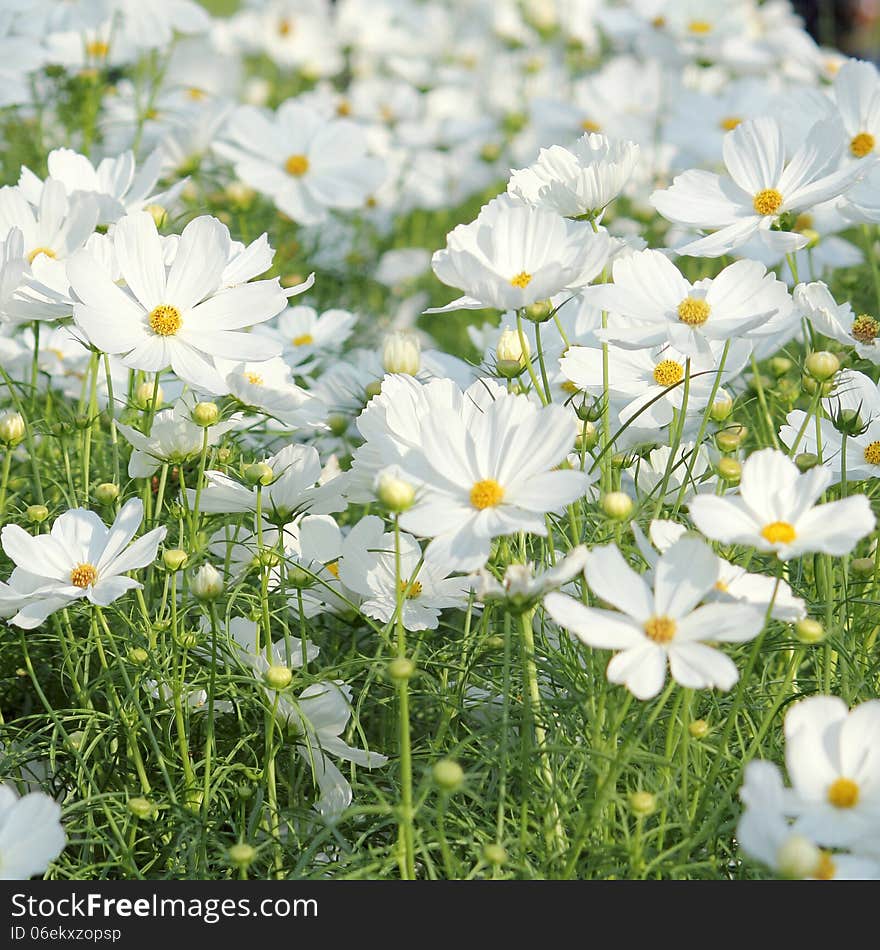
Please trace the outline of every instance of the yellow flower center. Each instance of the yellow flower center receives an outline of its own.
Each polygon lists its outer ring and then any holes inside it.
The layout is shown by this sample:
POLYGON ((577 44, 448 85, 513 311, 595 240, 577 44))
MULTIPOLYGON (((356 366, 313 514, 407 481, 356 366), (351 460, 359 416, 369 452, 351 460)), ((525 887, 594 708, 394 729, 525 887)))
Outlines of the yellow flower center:
POLYGON ((81 563, 74 568, 71 572, 70 581, 72 585, 84 589, 92 585, 97 578, 97 570, 91 563, 81 563))
POLYGON ((852 138, 850 145, 850 151, 856 158, 861 158, 869 154, 874 150, 875 144, 875 137, 871 134, 867 132, 861 132, 852 138))
POLYGON ((663 28, 666 24, 666 19, 663 15, 658 15, 652 19, 651 24, 655 29, 659 29, 663 28))
POLYGON ((864 459, 869 465, 880 466, 880 441, 874 441, 867 446, 864 451, 864 459))
POLYGON ((828 788, 827 797, 830 804, 837 808, 844 809, 848 809, 854 807, 859 802, 859 787, 857 783, 851 779, 845 777, 841 777, 834 781, 828 788))
POLYGON ((760 532, 762 537, 771 544, 788 544, 795 540, 796 536, 795 528, 789 522, 777 521, 764 526, 760 532))
POLYGON ((690 297, 686 297, 679 305, 677 309, 678 316, 680 321, 690 326, 700 326, 706 323, 710 314, 710 306, 705 299, 690 297))
POLYGON ((86 43, 85 49, 88 57, 94 59, 105 59, 109 53, 110 48, 108 43, 97 39, 86 43))
POLYGON ((581 128, 586 132, 593 133, 597 133, 601 132, 601 125, 593 120, 586 119, 581 122, 581 128))
POLYGON ((704 20, 695 19, 695 20, 690 21, 687 28, 690 33, 698 35, 704 35, 710 33, 713 28, 712 24, 704 20))
POLYGON ((49 247, 40 246, 32 250, 28 255, 28 262, 31 263, 40 255, 44 255, 49 258, 56 259, 58 255, 49 247))
POLYGON ((577 385, 573 382, 568 380, 561 384, 561 389, 565 392, 571 394, 575 394, 579 391, 577 385))
POLYGON ((818 880, 834 880, 837 868, 832 856, 828 851, 821 850, 819 859, 816 867, 813 872, 812 876, 818 880))
POLYGON ((852 325, 851 334, 856 341, 866 344, 872 344, 880 333, 880 322, 866 314, 862 314, 855 319, 852 325))
POLYGON ((720 127, 726 131, 730 131, 736 128, 743 120, 737 116, 729 116, 724 118, 720 122, 720 127))
POLYGON ((340 117, 345 117, 350 115, 352 111, 352 106, 348 100, 343 99, 336 105, 336 114, 340 117))
POLYGON ((510 279, 510 285, 523 289, 527 287, 531 281, 533 275, 523 271, 510 279))
POLYGON ((653 372, 653 378, 658 385, 666 387, 672 386, 683 380, 684 376, 684 370, 681 364, 676 361, 667 359, 658 363, 653 372))
POLYGON ((204 90, 198 87, 193 86, 188 88, 186 92, 187 97, 192 101, 201 101, 206 98, 206 94, 204 90))
POLYGON ((182 319, 179 311, 175 306, 162 304, 158 306, 150 313, 148 318, 150 327, 156 335, 167 336, 176 334, 182 325, 182 319))
POLYGON ((504 491, 497 481, 491 479, 487 479, 476 482, 473 486, 470 493, 470 499, 471 503, 476 509, 481 510, 499 505, 504 497, 504 491))
POLYGON ((248 383, 258 386, 263 386, 264 380, 262 376, 256 373, 245 373, 245 377, 248 383))
POLYGON ((283 18, 278 22, 277 28, 278 36, 286 37, 293 32, 293 23, 288 18, 283 18))
POLYGON ((713 587, 717 590, 724 593, 728 592, 729 588, 728 584, 722 580, 718 580, 713 587))
POLYGON ((644 630, 647 637, 651 640, 659 644, 665 644, 669 642, 674 638, 677 628, 675 621, 667 616, 653 616, 644 623, 644 630))
POLYGON ((292 344, 297 347, 314 344, 314 337, 309 333, 305 333, 292 338, 292 344))
POLYGON ((288 157, 284 165, 286 172, 292 176, 299 177, 305 174, 308 170, 310 166, 308 157, 304 154, 298 153, 288 157))
POLYGON ((410 583, 404 580, 400 580, 400 590, 406 599, 416 599, 422 594, 423 590, 422 584, 417 580, 410 583))
POLYGON ((780 192, 775 189, 771 188, 759 191, 754 197, 753 202, 753 206, 756 212, 763 216, 775 214, 781 206, 784 199, 780 192))
POLYGON ((334 577, 338 579, 339 575, 339 570, 338 561, 334 561, 327 564, 325 566, 328 572, 330 572, 334 577))

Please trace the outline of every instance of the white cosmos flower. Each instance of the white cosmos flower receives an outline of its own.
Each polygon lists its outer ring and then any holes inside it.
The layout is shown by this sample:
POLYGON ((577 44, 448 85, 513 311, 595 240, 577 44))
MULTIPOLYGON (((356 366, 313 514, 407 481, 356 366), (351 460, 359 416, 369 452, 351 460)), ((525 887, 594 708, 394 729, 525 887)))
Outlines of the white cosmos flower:
MULTIPOLYGON (((790 586, 781 579, 777 590, 773 577, 751 572, 718 556, 718 578, 714 588, 706 598, 707 602, 740 602, 756 606, 765 614, 772 600, 773 606, 771 616, 776 619, 788 622, 793 622, 806 616, 806 606, 804 600, 793 595, 790 586)), ((650 545, 635 521, 631 526, 640 553, 651 568, 655 567, 659 559, 657 551, 663 553, 687 533, 686 527, 668 520, 653 519, 649 527, 650 545)))
POLYGON ((233 617, 228 622, 229 645, 231 653, 236 659, 259 675, 264 676, 270 665, 299 669, 316 658, 321 650, 309 640, 303 642, 299 637, 291 637, 286 641, 273 642, 268 650, 264 644, 260 642, 260 629, 257 623, 244 617, 233 617), (266 657, 271 656, 271 661, 266 657))
POLYGON ((221 282, 229 261, 231 241, 227 227, 207 215, 191 220, 182 233, 172 260, 167 261, 153 218, 144 211, 122 217, 112 232, 115 255, 127 288, 119 287, 100 263, 85 250, 74 256, 68 264, 68 279, 79 302, 74 308, 74 319, 92 344, 104 352, 120 355, 128 367, 156 373, 170 365, 178 376, 194 388, 216 394, 226 393, 226 385, 213 364, 212 357, 242 360, 264 360, 279 355, 279 347, 268 339, 243 332, 248 327, 272 318, 284 308, 287 298, 277 279, 256 281, 229 289, 221 282))
POLYGON ((367 155, 367 140, 361 128, 352 121, 329 119, 295 100, 287 100, 273 116, 251 106, 242 106, 235 110, 228 121, 220 141, 213 146, 218 155, 233 162, 239 178, 273 200, 280 211, 302 224, 315 224, 325 220, 329 209, 355 209, 363 207, 367 199, 381 184, 385 174, 384 161, 367 155))
POLYGON ((488 560, 491 538, 523 531, 546 536, 546 513, 559 512, 586 492, 591 479, 581 471, 555 470, 573 448, 577 430, 574 415, 556 404, 540 408, 524 396, 503 393, 478 412, 439 408, 432 411, 421 421, 420 444, 398 461, 402 473, 417 486, 417 502, 400 517, 402 527, 418 536, 434 538, 425 556, 456 570, 476 570, 488 560))
POLYGON ((848 301, 838 305, 824 281, 817 281, 798 285, 793 292, 794 301, 819 332, 840 342, 854 347, 858 355, 880 365, 880 320, 868 314, 856 314, 848 301))
POLYGON ((61 809, 52 798, 41 792, 30 792, 20 798, 11 785, 1 784, 0 789, 0 880, 26 880, 38 874, 42 875, 63 850, 67 842, 66 835, 60 821, 61 809))
POLYGON ((880 145, 880 74, 873 63, 850 59, 842 65, 835 76, 832 84, 834 100, 841 123, 846 153, 853 159, 875 159, 880 145))
POLYGON ((429 309, 428 313, 492 307, 504 310, 518 310, 567 290, 584 287, 601 271, 608 257, 610 246, 606 232, 594 233, 588 223, 569 221, 546 209, 517 203, 505 195, 488 203, 473 222, 457 227, 447 235, 447 247, 434 253, 432 264, 436 276, 445 284, 463 290, 465 295, 443 307, 429 309))
POLYGON ((723 150, 727 177, 701 170, 690 170, 676 177, 671 187, 654 193, 651 199, 653 206, 668 220, 691 228, 715 230, 713 234, 677 248, 679 254, 714 258, 730 253, 757 234, 774 249, 788 253, 807 245, 808 239, 796 232, 771 230, 785 212, 798 213, 844 193, 867 169, 860 162, 840 167, 843 148, 837 119, 820 121, 811 129, 805 141, 787 163, 781 126, 774 118, 763 117, 743 122, 725 136, 723 150))
MULTIPOLYGON (((144 434, 134 427, 115 421, 116 427, 134 449, 129 461, 128 473, 131 478, 142 478, 151 476, 163 463, 177 464, 197 456, 202 451, 205 429, 191 421, 192 400, 178 400, 173 409, 162 410, 154 416, 149 435, 144 434)), ((209 446, 216 445, 225 433, 237 427, 242 419, 240 413, 207 428, 209 446)))
POLYGON ((504 601, 515 609, 523 609, 533 604, 545 595, 566 585, 582 572, 586 563, 587 549, 585 545, 578 545, 552 567, 546 570, 536 572, 533 564, 512 563, 507 566, 500 582, 487 568, 483 567, 469 579, 478 601, 497 600, 504 601))
POLYGON ((120 17, 120 32, 124 38, 143 49, 157 49, 169 46, 175 33, 189 34, 204 33, 211 28, 211 17, 201 4, 193 0, 153 0, 146 4, 138 0, 112 0, 112 6, 120 17))
MULTIPOLYGON (((162 167, 162 155, 158 150, 153 152, 137 172, 134 154, 129 150, 116 157, 106 157, 95 166, 87 157, 67 147, 51 150, 47 158, 49 178, 62 184, 69 197, 91 195, 98 203, 98 224, 112 224, 126 213, 141 210, 148 204, 163 205, 176 196, 186 183, 186 179, 177 182, 172 189, 162 192, 155 191, 162 167)), ((45 182, 27 167, 23 165, 17 186, 33 206, 39 205, 45 182)))
POLYGON ((255 332, 269 336, 281 343, 283 357, 293 372, 299 375, 310 372, 324 359, 339 351, 351 335, 357 320, 356 314, 340 309, 330 309, 319 314, 313 307, 301 305, 287 308, 271 325, 263 324, 255 332))
POLYGON ((847 218, 856 222, 880 224, 880 165, 873 163, 862 179, 853 186, 839 202, 840 211, 847 218))
POLYGON ((537 161, 526 168, 512 171, 507 191, 526 203, 551 210, 565 217, 596 216, 620 193, 632 174, 639 157, 639 145, 628 141, 612 140, 601 134, 589 133, 582 136, 570 149, 556 145, 540 150, 537 161))
POLYGON ((290 367, 282 358, 277 357, 267 361, 234 363, 220 360, 215 361, 219 372, 223 375, 230 394, 246 407, 259 410, 279 421, 289 428, 316 427, 322 425, 327 409, 307 391, 296 384, 293 380, 290 367))
POLYGON ((820 847, 815 839, 794 828, 787 814, 791 791, 785 788, 779 768, 772 763, 758 760, 748 763, 739 795, 746 808, 737 826, 736 838, 744 853, 786 878, 820 880, 854 880, 875 879, 880 877, 880 862, 869 857, 844 853, 833 853, 820 847))
POLYGON ((706 536, 724 543, 749 545, 762 552, 774 552, 784 561, 808 552, 822 552, 838 556, 850 553, 858 541, 874 530, 875 520, 868 498, 863 495, 853 495, 842 500, 814 505, 832 479, 831 472, 820 465, 803 474, 785 453, 769 448, 752 453, 743 464, 738 496, 726 497, 698 495, 690 503, 689 510, 691 518, 700 532, 706 536))
MULTIPOLYGON (((335 479, 321 485, 322 470, 318 453, 313 447, 291 443, 264 461, 273 473, 274 481, 260 489, 263 516, 274 520, 285 519, 298 512, 308 511, 313 514, 324 514, 338 510, 343 506, 339 493, 341 487, 334 484, 335 479)), ((256 512, 258 487, 247 487, 221 471, 208 470, 205 474, 206 485, 200 496, 201 510, 206 513, 256 512)), ((190 504, 195 502, 195 490, 186 489, 190 504)))
POLYGON ((70 509, 56 519, 49 534, 32 536, 19 526, 8 524, 0 532, 3 549, 16 566, 9 580, 9 590, 0 593, 0 601, 17 595, 24 600, 10 622, 26 629, 37 627, 52 613, 81 598, 99 606, 107 606, 128 591, 143 586, 126 573, 147 566, 155 559, 159 544, 167 534, 165 526, 154 529, 135 541, 134 537, 143 520, 143 503, 138 499, 131 499, 122 508, 109 529, 94 512, 83 509, 70 509))
POLYGON ((667 660, 674 680, 684 687, 730 689, 738 678, 737 668, 726 655, 706 645, 705 641, 744 642, 759 635, 765 618, 760 608, 736 603, 711 603, 698 606, 714 588, 718 578, 718 560, 701 540, 686 537, 677 542, 657 560, 653 573, 653 590, 627 563, 614 545, 592 549, 588 554, 585 572, 589 588, 618 611, 589 607, 561 593, 550 593, 543 602, 551 618, 591 647, 619 651, 608 664, 608 681, 624 684, 637 699, 651 699, 661 691, 665 680, 667 660))
MULTIPOLYGON (((699 490, 711 490, 717 482, 717 475, 711 472, 709 455, 705 445, 696 446, 692 441, 683 441, 676 450, 673 461, 670 467, 671 445, 661 445, 651 450, 646 458, 638 458, 631 473, 639 498, 653 500, 665 479, 667 486, 663 503, 669 505, 677 501, 682 484, 688 479, 683 499, 687 505, 699 490), (696 451, 696 458, 691 457, 696 451)), ((699 416, 690 417, 696 426, 699 416)), ((695 436, 686 430, 686 434, 691 438, 695 436)))
MULTIPOLYGON (((384 521, 375 516, 367 516, 355 525, 344 540, 338 566, 339 580, 364 598, 359 609, 368 616, 387 624, 396 613, 398 594, 395 541, 394 533, 385 531, 384 521)), ((462 577, 449 577, 448 567, 430 559, 423 559, 420 546, 412 536, 401 531, 399 553, 402 602, 401 616, 404 627, 409 630, 437 629, 441 610, 455 607, 462 608, 467 604, 467 579, 462 577)))
POLYGON ((814 696, 803 700, 789 708, 785 718, 786 766, 793 788, 786 810, 795 818, 795 830, 828 847, 851 847, 858 850, 869 849, 880 858, 880 700, 870 700, 850 710, 842 699, 830 696, 814 696))
POLYGON ((614 261, 613 269, 614 283, 597 285, 584 291, 584 297, 589 303, 627 318, 633 322, 626 326, 618 324, 596 334, 622 347, 635 349, 657 345, 667 341, 675 348, 691 357, 711 355, 707 341, 740 338, 758 328, 790 303, 786 286, 757 261, 741 260, 726 267, 714 278, 706 278, 691 284, 664 254, 655 250, 644 250, 614 261))

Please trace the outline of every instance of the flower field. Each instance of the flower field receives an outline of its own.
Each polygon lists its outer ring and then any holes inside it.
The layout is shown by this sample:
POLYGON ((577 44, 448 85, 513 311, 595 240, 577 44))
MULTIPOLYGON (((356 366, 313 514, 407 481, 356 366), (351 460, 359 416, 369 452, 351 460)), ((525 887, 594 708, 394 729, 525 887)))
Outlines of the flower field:
POLYGON ((2 0, 0 21, 0 879, 108 880, 343 879, 868 879, 880 877, 880 176, 880 71, 814 41, 786 0, 255 0, 211 10, 190 0, 2 0))

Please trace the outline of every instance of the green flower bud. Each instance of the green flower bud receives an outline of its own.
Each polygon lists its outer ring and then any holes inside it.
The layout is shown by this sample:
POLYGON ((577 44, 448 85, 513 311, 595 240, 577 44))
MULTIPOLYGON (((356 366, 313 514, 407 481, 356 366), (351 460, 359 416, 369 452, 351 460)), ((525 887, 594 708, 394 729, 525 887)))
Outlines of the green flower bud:
POLYGON ((265 682, 270 689, 277 690, 281 690, 287 687, 292 681, 292 671, 288 667, 277 665, 272 665, 265 671, 265 682))
POLYGON ((275 477, 273 469, 266 462, 260 462, 251 464, 246 466, 243 472, 244 479, 251 485, 255 485, 259 484, 265 486, 271 484, 275 477))
POLYGON ((802 643, 806 645, 813 645, 821 643, 826 638, 826 632, 822 623, 812 618, 804 618, 796 622, 794 629, 797 639, 802 643))
POLYGON ((245 842, 240 842, 230 847, 226 853, 230 863, 240 868, 246 868, 255 860, 257 852, 255 848, 245 842))
POLYGON ((465 780, 465 773, 459 764, 451 758, 444 758, 436 762, 432 770, 432 776, 435 783, 445 792, 452 793, 460 789, 465 780))
POLYGON ((487 843, 483 849, 483 858, 488 864, 500 867, 506 863, 508 858, 507 852, 500 844, 494 843, 487 843))
POLYGON ((803 473, 808 471, 820 463, 817 454, 802 452, 797 455, 794 460, 799 470, 803 473))
POLYGON ((44 505, 29 505, 26 510, 26 515, 28 522, 38 524, 46 520, 49 514, 48 508, 44 505))
POLYGON ((698 740, 706 737, 711 729, 705 719, 698 719, 693 721, 688 725, 688 730, 691 737, 698 740))
POLYGON ((396 682, 404 682, 410 679, 414 675, 416 668, 414 662, 407 657, 397 657, 388 664, 388 673, 390 678, 396 682))
POLYGON ((200 402, 195 404, 192 411, 191 416, 194 423, 199 426, 205 428, 216 425, 220 418, 220 411, 218 406, 213 402, 200 402))
POLYGON ((806 373, 815 380, 824 382, 833 378, 840 368, 840 361, 836 355, 827 351, 815 351, 808 356, 804 364, 806 373))
POLYGON ((155 803, 144 797, 136 797, 130 799, 127 804, 128 809, 131 814, 140 819, 151 819, 155 818, 158 812, 155 803))
POLYGON ((602 498, 600 504, 605 515, 613 520, 622 521, 626 520, 631 516, 634 506, 633 500, 625 493, 620 491, 616 491, 605 494, 602 498))
POLYGON ((652 814, 656 809, 657 803, 656 796, 652 793, 645 791, 634 791, 629 796, 629 805, 633 813, 639 817, 646 817, 652 814))
POLYGON ((172 572, 176 572, 184 568, 188 559, 188 555, 186 551, 182 549, 168 549, 163 552, 163 563, 166 569, 172 572))
POLYGON ((116 501, 120 492, 119 486, 113 483, 105 482, 98 485, 95 490, 95 498, 98 503, 104 505, 109 505, 116 501))
POLYGON ((739 461, 733 458, 727 457, 722 457, 718 462, 716 466, 716 470, 720 478, 729 483, 734 484, 739 483, 742 472, 742 467, 739 461))

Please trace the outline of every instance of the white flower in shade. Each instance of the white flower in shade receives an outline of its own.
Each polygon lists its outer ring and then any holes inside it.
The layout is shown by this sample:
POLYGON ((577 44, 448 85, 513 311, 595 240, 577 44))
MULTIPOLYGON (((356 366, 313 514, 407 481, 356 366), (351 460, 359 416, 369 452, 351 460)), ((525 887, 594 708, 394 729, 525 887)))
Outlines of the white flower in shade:
POLYGON ((780 124, 774 118, 762 117, 743 122, 724 137, 723 151, 727 177, 701 170, 690 170, 676 177, 671 187, 654 193, 650 201, 665 219, 690 228, 714 230, 713 234, 690 242, 676 249, 679 254, 706 257, 718 257, 736 250, 757 234, 773 249, 787 253, 806 246, 808 239, 798 232, 773 230, 781 215, 790 212, 796 214, 842 194, 868 170, 859 162, 840 167, 843 148, 839 119, 818 121, 788 163, 780 124))
POLYGON ((552 568, 535 573, 534 564, 508 564, 500 581, 484 566, 470 579, 472 588, 479 601, 496 600, 504 601, 514 609, 527 609, 547 594, 564 586, 582 573, 586 563, 587 547, 579 544, 552 568))
POLYGON ((246 407, 263 412, 290 428, 300 428, 321 426, 326 415, 326 409, 323 404, 294 382, 290 368, 281 357, 265 361, 234 364, 230 361, 215 361, 219 372, 223 375, 230 394, 246 407))
POLYGON ((584 290, 584 297, 589 303, 622 316, 633 322, 626 325, 618 324, 596 334, 602 338, 626 348, 643 348, 667 342, 687 356, 711 356, 708 341, 721 341, 753 333, 779 311, 790 305, 787 287, 757 261, 741 260, 726 267, 714 278, 705 278, 692 284, 664 254, 655 250, 644 250, 614 261, 613 284, 602 284, 584 290))
POLYGON ((242 106, 235 110, 228 121, 220 141, 213 146, 218 155, 233 162, 236 173, 240 179, 274 201, 279 210, 301 224, 317 224, 325 219, 329 209, 352 210, 363 207, 369 195, 380 186, 385 175, 384 161, 367 155, 367 140, 361 128, 352 121, 329 119, 295 100, 287 100, 273 117, 252 106, 242 106))
MULTIPOLYGON (((775 579, 766 575, 748 572, 743 568, 718 556, 718 579, 706 598, 707 602, 739 602, 755 606, 765 614, 772 601, 772 617, 789 623, 805 617, 807 612, 805 602, 793 594, 789 585, 781 579, 777 590, 775 579)), ((651 521, 649 529, 650 544, 635 521, 631 526, 639 551, 646 562, 653 570, 659 559, 657 551, 663 553, 688 533, 686 527, 671 521, 656 519, 651 521)))
MULTIPOLYGON (((131 478, 142 478, 151 476, 162 464, 178 464, 198 456, 202 449, 206 428, 196 425, 190 418, 194 399, 180 399, 172 409, 162 410, 154 416, 149 435, 144 434, 134 427, 115 421, 116 427, 133 448, 127 472, 131 478)), ((225 433, 237 427, 241 420, 241 415, 235 415, 207 428, 209 446, 215 446, 225 433)))
MULTIPOLYGON (((674 412, 682 409, 687 356, 671 346, 664 345, 652 349, 627 350, 608 346, 608 390, 612 400, 623 404, 618 413, 621 424, 638 416, 637 424, 643 427, 662 427, 671 423, 674 412)), ((562 373, 580 390, 600 398, 604 390, 603 351, 597 347, 570 346, 560 361, 562 373)), ((688 413, 698 412, 706 408, 715 386, 724 344, 720 341, 711 341, 706 351, 691 359, 688 405, 688 413)), ((733 340, 721 374, 721 381, 726 382, 736 377, 749 359, 751 347, 747 340, 733 340)))
POLYGON ((787 815, 791 792, 785 788, 779 767, 769 762, 753 761, 746 766, 743 785, 738 794, 746 807, 737 827, 736 838, 744 853, 786 878, 818 880, 854 880, 875 879, 880 877, 880 862, 869 857, 844 853, 833 853, 819 846, 814 839, 794 829, 787 815))
POLYGON ((819 466, 802 474, 785 453, 772 449, 764 449, 751 454, 743 465, 738 496, 724 497, 699 495, 690 502, 689 510, 691 518, 700 532, 707 537, 724 543, 749 545, 762 552, 774 552, 784 561, 808 552, 821 552, 838 556, 850 553, 858 541, 874 530, 875 520, 868 497, 856 495, 837 501, 814 505, 832 479, 831 471, 819 466))
POLYGON ((234 617, 229 620, 228 627, 230 654, 258 675, 265 675, 270 666, 275 666, 296 669, 304 666, 316 658, 321 650, 309 640, 303 641, 297 637, 290 637, 285 641, 273 642, 269 648, 260 639, 260 629, 257 623, 244 617, 234 617))
POLYGON ((527 168, 512 171, 507 191, 527 203, 548 209, 566 217, 596 216, 620 193, 632 174, 638 160, 639 145, 626 141, 612 140, 601 134, 589 133, 580 138, 570 149, 556 145, 540 150, 537 160, 527 168))
POLYGON ((128 289, 118 286, 104 267, 87 251, 80 252, 68 263, 68 279, 79 302, 74 308, 74 319, 92 344, 104 352, 120 355, 128 367, 156 373, 170 365, 178 376, 194 388, 217 394, 226 393, 226 385, 212 362, 213 357, 241 360, 264 360, 279 355, 279 347, 268 339, 244 332, 245 328, 272 318, 285 307, 287 299, 277 280, 262 280, 230 288, 223 286, 223 277, 231 255, 229 230, 216 219, 205 215, 192 220, 182 232, 172 260, 167 262, 153 218, 144 211, 122 217, 113 230, 115 256, 128 289))
POLYGON ((331 756, 370 769, 380 767, 389 761, 385 755, 352 747, 341 738, 351 716, 351 687, 340 681, 312 683, 296 699, 283 693, 278 694, 276 716, 294 731, 297 751, 310 768, 315 782, 320 790, 320 797, 315 806, 324 818, 331 821, 336 819, 352 801, 351 786, 331 760, 331 756))
POLYGON ((281 344, 283 357, 294 373, 303 374, 312 371, 318 363, 338 352, 351 335, 357 321, 357 315, 342 309, 332 309, 319 313, 310 306, 299 305, 287 309, 270 325, 264 324, 256 328, 256 332, 270 336, 281 344))
POLYGON ((828 847, 849 847, 859 850, 868 849, 880 858, 880 704, 878 700, 867 701, 849 711, 842 699, 830 696, 814 696, 803 700, 789 708, 785 718, 786 768, 793 787, 787 806, 788 813, 795 818, 795 830, 828 847))
POLYGON ((873 163, 863 178, 852 187, 841 200, 839 204, 841 213, 850 220, 863 223, 880 223, 880 165, 873 163))
POLYGON ((651 699, 660 692, 665 681, 667 661, 674 680, 684 687, 730 689, 738 678, 737 668, 729 657, 704 642, 744 642, 760 634, 765 616, 760 609, 737 603, 710 603, 698 606, 715 587, 718 579, 718 560, 706 544, 695 538, 682 538, 659 558, 653 572, 653 589, 626 562, 615 545, 595 548, 588 554, 585 572, 589 589, 619 612, 590 607, 561 593, 550 593, 543 602, 550 616, 588 646, 619 651, 608 664, 608 681, 624 684, 638 699, 651 699))
MULTIPOLYGON (((95 166, 87 157, 68 148, 59 148, 51 151, 47 158, 49 178, 63 185, 68 197, 92 196, 98 205, 98 224, 112 224, 126 213, 141 210, 147 205, 154 204, 164 205, 179 193, 187 179, 180 180, 170 191, 161 192, 155 191, 162 167, 162 155, 158 150, 152 153, 137 172, 134 154, 130 150, 116 157, 106 157, 95 166)), ((44 181, 23 165, 17 187, 34 207, 40 204, 44 181)))
POLYGON ((588 223, 569 221, 546 209, 517 203, 505 195, 488 203, 473 222, 457 227, 447 235, 447 247, 434 253, 432 264, 436 276, 445 284, 463 290, 465 295, 443 307, 429 309, 429 313, 490 307, 506 310, 518 310, 567 290, 584 287, 601 271, 608 258, 610 244, 606 232, 594 233, 588 223))
POLYGON ((795 302, 819 332, 840 342, 854 347, 858 355, 880 365, 880 320, 868 314, 856 314, 848 301, 838 305, 825 283, 818 281, 813 283, 797 285, 793 294, 795 302))
POLYGON ((670 464, 673 449, 668 445, 662 445, 651 450, 646 458, 637 458, 632 475, 639 499, 655 499, 664 481, 666 481, 666 493, 663 498, 663 505, 675 504, 681 491, 682 484, 686 485, 683 500, 687 505, 699 490, 711 489, 717 481, 717 476, 711 472, 709 455, 705 445, 697 446, 690 441, 680 443, 670 464))
POLYGON ((844 136, 845 152, 852 159, 874 159, 880 149, 880 74, 874 64, 866 61, 850 60, 842 65, 833 79, 833 94, 844 136))
POLYGON ((143 503, 138 499, 132 499, 123 506, 109 529, 94 512, 83 509, 70 509, 56 519, 49 534, 33 536, 17 525, 6 525, 0 533, 3 549, 16 566, 9 580, 9 590, 0 594, 0 602, 8 596, 24 595, 24 602, 9 622, 27 629, 37 627, 52 613, 83 597, 96 606, 107 606, 128 591, 143 586, 126 573, 147 566, 156 558, 159 543, 165 538, 166 527, 155 528, 134 542, 134 537, 143 520, 143 503))
MULTIPOLYGON (((275 521, 286 520, 296 513, 308 511, 313 514, 324 514, 339 510, 343 505, 334 479, 322 484, 322 469, 317 451, 311 446, 291 444, 263 462, 271 472, 271 483, 260 488, 262 512, 265 518, 275 521)), ((244 485, 220 471, 209 470, 205 472, 206 485, 200 496, 201 510, 206 513, 256 512, 258 488, 244 485)), ((191 506, 195 499, 195 489, 186 489, 191 506)))
POLYGON ((193 0, 153 0, 147 5, 138 0, 113 0, 112 7, 119 13, 121 34, 130 42, 143 49, 155 49, 167 47, 171 44, 175 33, 184 34, 204 33, 211 28, 211 17, 201 4, 193 0))
POLYGON ((42 875, 63 850, 67 842, 66 835, 60 821, 61 809, 52 798, 41 792, 30 792, 20 798, 11 785, 3 784, 0 788, 0 880, 26 880, 38 874, 42 875))
POLYGON ((402 599, 401 619, 407 630, 437 629, 441 610, 455 607, 462 608, 467 604, 467 580, 462 577, 450 578, 446 567, 428 558, 423 561, 421 547, 411 535, 400 532, 399 553, 395 547, 395 533, 385 531, 384 521, 375 516, 367 516, 354 526, 343 542, 341 558, 338 563, 339 580, 364 598, 359 609, 365 614, 386 624, 397 614, 398 594, 402 599), (399 585, 396 566, 399 557, 399 585))
POLYGON ((421 422, 420 444, 398 461, 403 474, 417 486, 416 504, 401 515, 400 526, 418 536, 433 538, 425 557, 455 570, 475 570, 487 562, 492 537, 524 531, 546 536, 546 514, 561 510, 586 493, 590 480, 583 471, 556 470, 574 446, 577 428, 574 416, 561 406, 538 407, 525 396, 502 393, 482 411, 457 412, 449 407, 432 410, 421 422))

